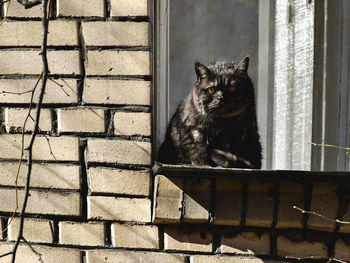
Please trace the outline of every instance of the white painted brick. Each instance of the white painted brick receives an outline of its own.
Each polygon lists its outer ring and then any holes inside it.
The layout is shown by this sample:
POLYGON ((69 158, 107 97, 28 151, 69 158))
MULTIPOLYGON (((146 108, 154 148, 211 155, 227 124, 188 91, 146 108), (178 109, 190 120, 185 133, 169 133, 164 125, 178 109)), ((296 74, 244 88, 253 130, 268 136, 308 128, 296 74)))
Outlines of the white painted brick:
MULTIPOLYGON (((78 138, 70 137, 54 137, 46 136, 46 138, 38 135, 35 139, 33 147, 33 160, 56 160, 77 161, 79 160, 78 143, 78 138), (52 150, 53 156, 50 152, 50 145, 52 150), (48 138, 50 143, 49 147, 48 141, 45 139, 48 138)), ((1 134, 0 137, 0 149, 3 149, 0 152, 0 158, 7 159, 18 159, 20 156, 20 154, 22 135, 18 134, 14 135, 1 134)), ((24 146, 26 147, 30 139, 30 135, 25 135, 24 146)), ((27 155, 27 151, 24 151, 25 159, 27 155)))
MULTIPOLYGON (((26 213, 41 214, 57 215, 61 215, 80 216, 80 193, 60 193, 48 191, 44 192, 35 190, 31 190, 26 209, 26 213)), ((0 211, 5 212, 13 212, 15 208, 15 189, 8 189, 2 188, 0 191, 0 200, 2 200, 0 203, 0 211)), ((19 212, 23 202, 24 194, 24 190, 19 190, 18 192, 19 208, 19 212)))
MULTIPOLYGON (((331 183, 323 183, 319 182, 313 184, 312 197, 310 211, 312 211, 334 220, 337 219, 338 201, 336 191, 339 185, 331 183), (324 201, 327 200, 327 202, 324 201)), ((335 227, 335 223, 331 221, 321 217, 314 215, 310 214, 307 225, 311 228, 326 231, 333 232, 335 227)))
POLYGON ((248 189, 246 221, 246 225, 253 226, 270 227, 272 223, 273 211, 274 199, 268 194, 274 185, 270 183, 253 180, 249 181, 248 189))
MULTIPOLYGON (((103 51, 88 51, 88 61, 86 69, 87 76, 96 75, 150 75, 150 52, 146 51, 117 51, 105 50, 103 51)), ((1 65, 0 68, 1 71, 1 65)))
MULTIPOLYGON (((43 262, 48 263, 75 263, 80 262, 81 255, 79 250, 75 249, 64 248, 54 247, 48 247, 36 245, 32 245, 37 252, 41 254, 43 262)), ((26 245, 19 245, 16 256, 16 262, 23 263, 31 263, 38 262, 38 255, 34 254, 30 247, 26 245)), ((0 254, 6 253, 12 250, 13 246, 13 243, 0 243, 0 254)), ((11 256, 6 256, 8 257, 1 258, 0 261, 2 263, 11 263, 11 256)))
POLYGON ((140 225, 132 225, 112 224, 111 234, 112 236, 112 243, 114 247, 140 248, 157 249, 159 248, 158 233, 158 226, 140 225))
POLYGON ((147 0, 111 0, 111 16, 147 16, 148 14, 148 5, 147 0))
POLYGON ((149 199, 124 198, 120 198, 100 196, 89 196, 87 200, 88 200, 88 218, 91 219, 117 220, 124 221, 150 222, 151 218, 151 203, 149 199))
MULTIPOLYGON (((6 22, 1 25, 0 30, 0 35, 2 36, 0 40, 0 46, 41 46, 42 42, 42 26, 40 21, 27 21, 23 22, 6 22)), ((78 46, 78 30, 77 23, 72 21, 50 21, 49 26, 48 42, 48 46, 67 46, 71 45, 78 46)))
POLYGON ((88 46, 149 46, 149 41, 148 37, 149 23, 145 22, 82 22, 82 30, 84 38, 85 44, 88 46), (100 32, 104 32, 104 37, 100 37, 100 32))
MULTIPOLYGON (((48 243, 53 243, 53 223, 51 220, 47 220, 35 219, 25 218, 24 222, 23 235, 27 241, 31 242, 48 243)), ((16 240, 18 235, 20 222, 20 218, 14 218, 9 225, 8 232, 8 240, 12 241, 16 240)))
POLYGON ((285 257, 287 256, 300 258, 307 257, 311 257, 309 256, 316 257, 327 258, 327 248, 326 244, 319 242, 311 242, 306 240, 302 240, 298 242, 293 241, 281 235, 279 235, 277 239, 278 256, 285 257))
POLYGON ((87 263, 114 263, 118 262, 129 263, 165 263, 163 262, 170 263, 185 263, 185 259, 183 255, 151 252, 124 251, 108 250, 87 250, 86 255, 87 263))
MULTIPOLYGON (((9 50, 5 51, 0 51, 0 70, 1 74, 40 74, 42 70, 42 59, 39 55, 40 51, 28 51, 9 50)), ((80 60, 79 51, 73 50, 75 51, 48 51, 47 54, 49 66, 50 73, 55 74, 80 74, 80 60)))
POLYGON ((150 136, 151 134, 151 114, 149 113, 137 112, 116 112, 114 115, 114 126, 115 132, 114 130, 115 135, 139 135, 150 136))
POLYGON ((59 132, 105 132, 104 115, 104 110, 100 109, 90 108, 81 108, 79 109, 58 109, 57 115, 58 129, 59 132))
POLYGON ((4 4, 4 15, 8 17, 12 17, 29 18, 41 18, 42 13, 41 10, 41 6, 40 4, 30 8, 31 9, 25 9, 21 4, 16 1, 11 1, 4 4), (9 7, 7 6, 10 5, 9 7))
POLYGON ((191 256, 190 262, 193 263, 242 263, 240 262, 247 263, 274 263, 272 262, 279 263, 283 263, 279 261, 277 261, 263 260, 258 258, 244 257, 246 258, 239 256, 218 256, 214 255, 212 256, 191 256))
POLYGON ((231 178, 220 178, 216 180, 215 203, 215 210, 214 208, 215 213, 214 224, 223 225, 239 225, 241 220, 242 193, 242 182, 231 178))
POLYGON ((150 82, 146 81, 117 80, 113 80, 95 79, 87 78, 85 82, 85 87, 83 93, 83 101, 86 103, 115 104, 128 105, 126 104, 145 105, 150 105, 150 82))
MULTIPOLYGON (((345 209, 344 213, 340 219, 341 220, 346 222, 350 222, 350 205, 347 205, 346 210, 345 209)), ((339 232, 344 233, 350 233, 350 224, 340 224, 339 232)), ((347 197, 344 198, 346 202, 349 202, 349 197, 345 196, 347 197)), ((350 189, 350 185, 347 185, 348 188, 346 189, 350 189)))
POLYGON ((105 162, 109 163, 132 164, 136 164, 151 165, 151 144, 147 142, 134 141, 118 140, 96 139, 90 138, 92 139, 88 139, 88 143, 87 160, 90 162, 105 162))
MULTIPOLYGON (((22 132, 22 130, 24 123, 29 111, 27 108, 5 108, 5 123, 6 131, 9 132, 22 132)), ((40 119, 39 124, 39 129, 42 131, 50 131, 51 129, 51 125, 52 121, 51 112, 49 109, 41 109, 40 119)), ((26 123, 25 131, 32 131, 34 128, 34 122, 32 118, 28 118, 27 122, 26 123)), ((35 110, 34 108, 31 112, 31 116, 35 119, 35 110)))
MULTIPOLYGON (((23 103, 28 104, 30 103, 31 93, 27 91, 31 90, 34 86, 37 80, 38 79, 0 79, 0 103, 23 103), (19 93, 27 92, 25 93, 20 95, 16 94, 9 94, 12 93, 19 93)), ((43 99, 43 105, 50 103, 50 104, 73 103, 77 103, 78 101, 77 81, 73 79, 58 79, 54 81, 56 81, 63 86, 62 88, 53 82, 48 79, 45 91, 45 95, 43 99)), ((34 95, 34 102, 38 101, 39 89, 36 89, 34 95)), ((40 88, 41 80, 38 84, 40 88)))
MULTIPOLYGON (((80 190, 80 177, 79 173, 80 165, 50 164, 40 164, 34 163, 32 168, 32 172, 30 184, 31 187, 50 188, 80 190)), ((18 162, 0 162, 0 185, 7 186, 13 186, 18 167, 18 162)), ((25 163, 22 163, 20 173, 18 179, 18 186, 24 187, 26 180, 26 175, 27 171, 25 163)))
POLYGON ((57 3, 57 16, 66 16, 83 17, 90 16, 103 17, 104 15, 104 0, 73 0, 75 1, 67 0, 58 0, 57 3))
POLYGON ((101 223, 91 223, 93 222, 88 223, 66 222, 59 222, 59 242, 62 244, 74 245, 91 246, 103 246, 105 238, 104 235, 104 225, 101 223))
POLYGON ((223 253, 243 254, 252 255, 270 255, 270 237, 269 233, 265 233, 261 235, 259 235, 253 232, 243 232, 231 237, 222 236, 221 241, 220 252, 223 253))
POLYGON ((209 179, 200 179, 202 180, 194 179, 186 179, 185 184, 184 205, 184 209, 183 220, 186 222, 193 222, 204 223, 208 222, 209 216, 210 205, 211 189, 212 181, 209 179))
POLYGON ((164 248, 167 250, 193 251, 208 252, 212 252, 212 247, 213 237, 212 233, 196 232, 189 232, 176 228, 166 228, 164 231, 164 248))
POLYGON ((102 167, 94 168, 93 167, 88 169, 88 180, 90 191, 93 193, 105 193, 116 194, 139 195, 150 195, 151 185, 151 175, 148 173, 137 171, 106 168, 100 168, 102 167))
POLYGON ((350 260, 350 252, 349 254, 350 245, 349 238, 338 238, 336 241, 334 249, 334 258, 345 261, 349 262, 350 260))
POLYGON ((165 176, 161 175, 157 175, 155 179, 155 194, 154 198, 155 200, 154 205, 153 218, 153 222, 158 223, 178 223, 180 222, 182 206, 183 194, 183 178, 169 178, 165 176))
POLYGON ((297 210, 292 207, 296 206, 302 209, 304 208, 304 199, 303 188, 301 184, 295 183, 285 182, 281 182, 280 185, 279 201, 278 208, 277 223, 276 228, 302 228, 302 219, 303 215, 297 210))

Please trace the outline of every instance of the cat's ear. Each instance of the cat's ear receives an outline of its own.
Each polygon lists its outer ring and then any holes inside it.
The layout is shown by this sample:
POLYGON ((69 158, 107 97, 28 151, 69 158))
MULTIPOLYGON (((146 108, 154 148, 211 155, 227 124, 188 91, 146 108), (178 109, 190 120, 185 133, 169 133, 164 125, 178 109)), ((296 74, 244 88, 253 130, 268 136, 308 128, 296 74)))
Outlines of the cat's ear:
POLYGON ((247 56, 241 60, 235 68, 236 69, 242 72, 247 73, 248 68, 249 64, 249 56, 247 56))
POLYGON ((200 78, 204 78, 208 76, 210 74, 210 70, 204 65, 198 62, 196 62, 195 65, 195 69, 198 79, 200 78))

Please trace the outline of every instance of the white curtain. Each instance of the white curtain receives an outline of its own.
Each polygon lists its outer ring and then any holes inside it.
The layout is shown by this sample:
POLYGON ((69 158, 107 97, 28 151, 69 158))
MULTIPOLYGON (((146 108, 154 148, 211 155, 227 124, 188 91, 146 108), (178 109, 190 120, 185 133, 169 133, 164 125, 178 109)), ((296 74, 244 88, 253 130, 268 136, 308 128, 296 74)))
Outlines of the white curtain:
POLYGON ((275 77, 274 82, 273 149, 273 169, 311 170, 311 145, 307 143, 311 141, 312 131, 312 107, 313 73, 314 39, 314 0, 311 4, 304 0, 276 0, 275 35, 275 54, 274 69, 275 77))

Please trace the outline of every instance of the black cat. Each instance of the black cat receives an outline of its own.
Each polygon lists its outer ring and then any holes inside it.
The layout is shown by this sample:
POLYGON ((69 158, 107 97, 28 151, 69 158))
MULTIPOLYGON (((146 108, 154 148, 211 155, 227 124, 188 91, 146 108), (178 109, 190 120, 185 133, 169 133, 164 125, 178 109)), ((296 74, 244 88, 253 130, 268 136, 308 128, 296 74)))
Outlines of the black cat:
POLYGON ((191 93, 179 106, 168 127, 165 140, 160 148, 158 160, 163 163, 176 164, 208 165, 213 166, 245 168, 261 168, 261 147, 257 127, 255 101, 253 84, 247 73, 249 62, 249 57, 245 57, 241 62, 236 65, 232 62, 215 62, 207 67, 199 63, 195 63, 195 70, 198 77, 191 93))

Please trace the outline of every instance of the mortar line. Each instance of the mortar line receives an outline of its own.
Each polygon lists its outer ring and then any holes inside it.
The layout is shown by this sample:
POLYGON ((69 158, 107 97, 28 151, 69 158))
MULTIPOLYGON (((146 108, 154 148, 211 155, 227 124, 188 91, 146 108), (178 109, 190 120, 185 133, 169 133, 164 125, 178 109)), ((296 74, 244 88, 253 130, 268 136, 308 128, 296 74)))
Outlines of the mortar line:
POLYGON ((0 19, 1 21, 4 17, 4 4, 2 3, 0 3, 0 19))
POLYGON ((82 29, 82 24, 80 20, 78 23, 77 21, 78 27, 78 40, 80 55, 80 63, 81 77, 79 81, 78 82, 78 103, 82 105, 84 104, 83 99, 83 95, 85 82, 86 76, 86 68, 85 70, 87 59, 87 50, 83 36, 82 29))
POLYGON ((81 252, 80 250, 80 257, 81 263, 86 263, 87 262, 86 259, 86 251, 82 250, 81 252))
POLYGON ((164 226, 160 225, 158 227, 158 234, 159 246, 159 250, 161 250, 161 251, 165 249, 164 246, 164 226))
POLYGON ((109 109, 105 111, 105 131, 108 136, 114 136, 114 120, 113 116, 112 111, 113 110, 109 109))
MULTIPOLYGON (((61 16, 57 17, 56 13, 55 15, 55 20, 60 21, 76 21, 87 22, 97 22, 104 21, 107 19, 104 17, 89 17, 69 16, 61 16)), ((150 22, 150 18, 147 16, 117 16, 115 17, 110 17, 109 16, 108 21, 133 22, 137 22, 135 23, 142 22, 150 22)), ((11 22, 26 21, 41 21, 41 17, 14 17, 10 15, 10 16, 7 17, 7 21, 11 22)), ((14 1, 16 0, 11 0, 14 1)))
POLYGON ((59 221, 60 220, 57 219, 53 220, 53 242, 51 243, 58 244, 59 242, 59 221))
MULTIPOLYGON (((5 217, 0 217, 0 231, 1 231, 6 228, 7 224, 9 218, 5 217)), ((8 237, 8 229, 7 229, 3 232, 2 233, 3 240, 6 240, 8 237)))
POLYGON ((247 209, 248 197, 248 181, 246 180, 242 180, 241 197, 241 217, 240 226, 243 227, 245 226, 246 218, 247 209))
POLYGON ((108 19, 110 18, 111 5, 110 0, 105 0, 105 18, 108 19))
POLYGON ((57 115, 56 109, 50 109, 51 117, 52 120, 51 125, 51 134, 55 136, 58 134, 58 130, 57 115))
POLYGON ((57 0, 51 0, 51 18, 52 20, 56 20, 57 18, 57 0))
POLYGON ((277 236, 276 227, 278 220, 278 214, 279 200, 280 188, 280 184, 277 180, 274 184, 273 189, 274 196, 273 197, 273 215, 272 222, 270 230, 270 255, 275 256, 277 256, 277 236))
POLYGON ((80 177, 81 183, 81 215, 83 220, 87 222, 87 201, 88 193, 87 172, 87 167, 85 157, 85 153, 87 146, 87 139, 80 139, 79 142, 79 158, 81 165, 81 169, 80 173, 81 179, 80 177))
POLYGON ((104 225, 105 242, 106 247, 107 246, 111 246, 112 244, 111 228, 112 224, 111 222, 105 222, 104 225))

